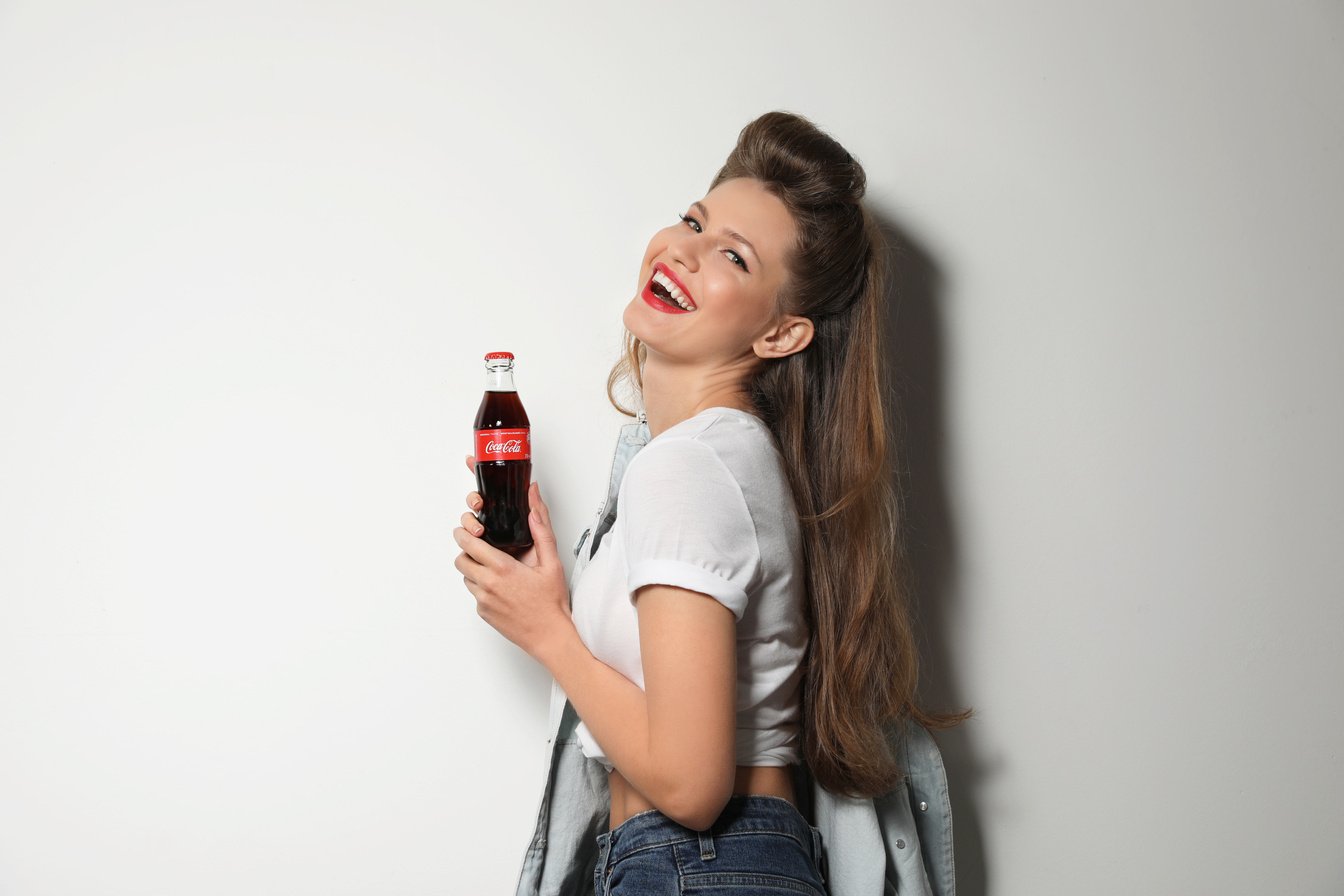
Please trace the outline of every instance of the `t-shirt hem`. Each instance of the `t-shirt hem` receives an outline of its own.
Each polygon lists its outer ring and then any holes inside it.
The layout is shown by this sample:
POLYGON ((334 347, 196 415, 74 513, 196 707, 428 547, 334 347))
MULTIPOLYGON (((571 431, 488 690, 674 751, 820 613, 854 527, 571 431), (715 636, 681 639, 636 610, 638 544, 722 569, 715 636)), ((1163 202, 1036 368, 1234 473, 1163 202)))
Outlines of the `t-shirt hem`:
POLYGON ((715 599, 729 609, 739 622, 743 617, 748 599, 745 590, 714 572, 684 561, 657 559, 637 562, 630 567, 627 579, 631 602, 638 589, 647 585, 658 584, 670 585, 703 593, 715 599))

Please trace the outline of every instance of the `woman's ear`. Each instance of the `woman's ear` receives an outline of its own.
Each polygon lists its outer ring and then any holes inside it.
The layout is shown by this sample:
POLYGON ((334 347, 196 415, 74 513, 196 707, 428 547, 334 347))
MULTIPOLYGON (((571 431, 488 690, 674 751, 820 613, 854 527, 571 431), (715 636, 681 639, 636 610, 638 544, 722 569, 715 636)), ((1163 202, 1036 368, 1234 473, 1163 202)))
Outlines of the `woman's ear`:
POLYGON ((753 351, 759 357, 765 359, 777 359, 799 352, 809 345, 814 335, 814 327, 812 321, 805 317, 794 315, 785 315, 752 344, 753 351))

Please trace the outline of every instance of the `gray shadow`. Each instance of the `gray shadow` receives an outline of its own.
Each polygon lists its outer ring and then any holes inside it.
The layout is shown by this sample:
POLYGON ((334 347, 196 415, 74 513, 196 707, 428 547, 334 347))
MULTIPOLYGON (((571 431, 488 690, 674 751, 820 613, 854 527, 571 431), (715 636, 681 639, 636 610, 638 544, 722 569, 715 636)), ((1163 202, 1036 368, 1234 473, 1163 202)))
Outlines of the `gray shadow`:
MULTIPOLYGON (((921 640, 921 699, 927 710, 955 711, 967 708, 960 685, 956 660, 950 648, 952 611, 960 596, 956 581, 958 554, 955 521, 951 518, 943 463, 945 455, 942 275, 936 263, 905 227, 884 211, 873 209, 890 247, 888 294, 883 336, 890 377, 889 394, 894 395, 895 462, 893 466, 899 491, 904 497, 902 526, 912 577, 911 598, 921 640)), ((934 733, 946 766, 952 808, 958 896, 985 896, 988 879, 977 794, 988 771, 975 750, 975 717, 949 730, 934 733)))

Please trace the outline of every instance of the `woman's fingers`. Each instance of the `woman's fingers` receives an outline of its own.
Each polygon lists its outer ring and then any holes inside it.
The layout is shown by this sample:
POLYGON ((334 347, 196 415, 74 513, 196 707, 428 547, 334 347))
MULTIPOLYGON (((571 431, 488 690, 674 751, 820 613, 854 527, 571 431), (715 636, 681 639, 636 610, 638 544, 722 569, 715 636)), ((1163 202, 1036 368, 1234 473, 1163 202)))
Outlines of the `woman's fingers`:
POLYGON ((473 561, 480 566, 490 570, 500 569, 515 561, 508 554, 493 546, 464 527, 460 527, 453 530, 453 536, 455 541, 465 554, 473 561))
POLYGON ((462 527, 472 534, 478 537, 482 535, 484 531, 483 527, 472 512, 467 512, 462 515, 461 520, 462 527))
MULTIPOLYGON (((495 572, 491 567, 488 556, 482 556, 481 549, 491 554, 500 553, 490 545, 461 528, 453 531, 454 539, 463 550, 454 561, 455 568, 473 585, 489 588, 495 585, 495 572)), ((473 593, 479 600, 482 595, 473 589, 473 593)))
POLYGON ((538 482, 533 481, 529 487, 529 506, 542 523, 548 527, 550 526, 550 521, 548 509, 541 495, 538 482))
POLYGON ((473 455, 469 454, 465 456, 466 466, 469 472, 475 473, 475 459, 473 455))
POLYGON ((473 491, 466 494, 465 501, 466 505, 474 511, 479 511, 483 505, 483 499, 479 492, 473 491))
POLYGON ((532 506, 536 508, 538 514, 541 520, 548 529, 552 529, 552 521, 549 512, 549 507, 542 497, 538 483, 532 482, 530 488, 530 496, 529 500, 532 506))
POLYGON ((475 588, 477 579, 482 567, 465 552, 458 555, 454 562, 454 566, 463 576, 465 581, 475 588))
POLYGON ((540 493, 539 485, 534 481, 530 486, 529 502, 531 509, 529 524, 540 561, 548 565, 558 562, 558 551, 556 547, 554 532, 551 527, 548 509, 540 493))

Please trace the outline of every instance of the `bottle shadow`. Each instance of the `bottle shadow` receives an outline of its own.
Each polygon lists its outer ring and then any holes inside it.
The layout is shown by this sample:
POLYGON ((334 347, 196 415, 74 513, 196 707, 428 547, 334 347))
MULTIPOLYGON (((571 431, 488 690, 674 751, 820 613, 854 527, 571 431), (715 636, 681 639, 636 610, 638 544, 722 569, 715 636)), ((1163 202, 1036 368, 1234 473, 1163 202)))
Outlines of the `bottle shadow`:
MULTIPOLYGON (((893 216, 879 209, 873 209, 889 247, 889 271, 882 339, 888 364, 888 394, 894 398, 894 473, 899 494, 903 496, 901 524, 911 579, 909 594, 921 641, 921 679, 919 696, 925 708, 934 711, 958 711, 966 708, 951 645, 953 611, 960 595, 956 580, 958 547, 946 489, 945 459, 942 274, 933 258, 893 216)), ((979 787, 990 771, 977 753, 973 719, 945 731, 934 732, 946 766, 952 808, 957 888, 960 896, 985 896, 988 881, 978 800, 979 787)))

